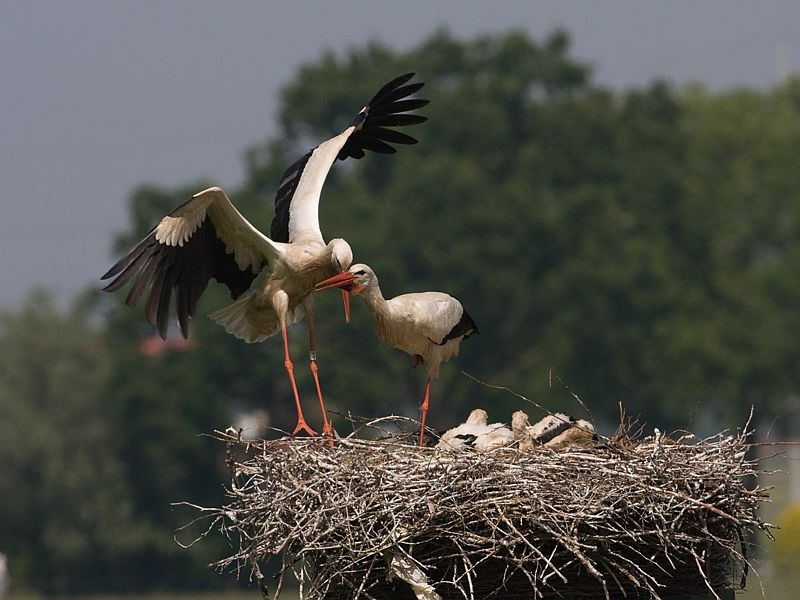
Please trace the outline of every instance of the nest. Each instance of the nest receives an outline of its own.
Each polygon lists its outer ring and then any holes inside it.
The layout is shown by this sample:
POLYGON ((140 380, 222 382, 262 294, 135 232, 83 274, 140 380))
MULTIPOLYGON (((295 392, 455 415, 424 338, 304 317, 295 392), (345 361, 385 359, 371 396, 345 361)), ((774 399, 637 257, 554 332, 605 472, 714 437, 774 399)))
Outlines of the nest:
MULTIPOLYGON (((756 486, 757 465, 747 458, 747 431, 700 440, 687 436, 673 440, 659 434, 645 438, 622 426, 615 436, 590 447, 552 449, 541 447, 527 453, 513 446, 482 453, 469 451, 454 453, 414 446, 414 438, 340 439, 332 447, 315 439, 288 438, 247 443, 236 436, 217 434, 228 446, 228 461, 232 474, 228 504, 220 508, 199 508, 210 522, 201 537, 219 531, 231 541, 234 552, 214 565, 222 570, 247 571, 257 580, 266 599, 269 575, 274 573, 277 597, 285 573, 292 570, 300 583, 300 598, 450 599, 588 597, 663 598, 674 594, 717 593, 745 582, 747 571, 746 538, 757 530, 770 535, 771 526, 758 519, 758 507, 768 494, 756 486)), ((382 421, 396 427, 404 419, 391 417, 382 421)))

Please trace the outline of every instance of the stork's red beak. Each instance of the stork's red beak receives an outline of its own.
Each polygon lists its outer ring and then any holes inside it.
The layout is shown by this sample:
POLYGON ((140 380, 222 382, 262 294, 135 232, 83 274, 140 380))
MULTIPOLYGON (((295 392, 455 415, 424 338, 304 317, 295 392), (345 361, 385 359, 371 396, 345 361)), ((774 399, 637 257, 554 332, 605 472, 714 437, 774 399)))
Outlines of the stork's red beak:
POLYGON ((317 283, 315 287, 316 291, 320 291, 335 288, 341 288, 349 291, 348 287, 352 286, 354 279, 354 275, 346 270, 340 273, 317 283))
POLYGON ((345 271, 332 277, 317 283, 315 287, 316 291, 320 291, 335 288, 341 288, 343 304, 345 313, 345 319, 348 324, 350 321, 350 289, 353 283, 354 277, 351 273, 345 271))
POLYGON ((341 290, 343 303, 345 314, 345 319, 346 323, 350 324, 350 294, 347 290, 343 289, 341 290))

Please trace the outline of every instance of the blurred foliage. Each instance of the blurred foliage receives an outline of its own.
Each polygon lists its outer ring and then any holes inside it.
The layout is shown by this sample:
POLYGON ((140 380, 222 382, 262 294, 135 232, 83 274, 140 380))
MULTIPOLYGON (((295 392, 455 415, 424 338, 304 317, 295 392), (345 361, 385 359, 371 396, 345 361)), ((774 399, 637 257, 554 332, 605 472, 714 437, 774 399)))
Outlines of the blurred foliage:
POLYGON ((188 577, 198 588, 223 584, 203 566, 215 556, 215 544, 190 556, 173 542, 173 530, 188 517, 173 515, 169 503, 188 498, 218 501, 221 475, 216 449, 196 435, 225 418, 187 395, 193 392, 179 369, 171 371, 172 388, 158 386, 172 364, 159 369, 141 368, 135 346, 113 347, 92 315, 97 303, 89 296, 77 300, 68 314, 61 314, 45 292, 33 292, 19 313, 0 313, 0 454, 3 468, 0 483, 0 549, 9 556, 12 582, 49 594, 126 591, 185 586, 188 577), (115 379, 124 368, 133 369, 120 394, 115 392, 115 379))
MULTIPOLYGON (((421 141, 396 153, 335 165, 322 192, 321 221, 326 238, 345 237, 359 260, 374 266, 386 296, 428 289, 444 290, 460 298, 481 330, 443 370, 433 389, 430 422, 446 428, 479 404, 499 421, 524 404, 518 397, 463 377, 461 369, 490 384, 507 386, 549 408, 582 413, 570 392, 548 383, 552 369, 579 395, 597 421, 615 422, 619 403, 661 429, 689 426, 698 409, 716 431, 743 423, 751 405, 763 416, 785 413, 800 383, 796 343, 799 328, 800 178, 794 151, 800 146, 800 81, 794 80, 768 91, 734 90, 713 94, 700 87, 676 90, 662 83, 622 92, 593 85, 589 66, 570 58, 568 36, 559 30, 537 43, 521 31, 460 41, 442 29, 409 52, 399 53, 376 42, 338 55, 330 51, 302 68, 282 92, 279 134, 247 152, 245 183, 227 192, 244 216, 268 233, 274 194, 283 170, 310 147, 340 130, 382 83, 401 72, 416 70, 431 104, 422 110, 431 120, 409 132, 421 141)), ((225 288, 212 282, 200 303, 189 346, 158 345, 140 307, 126 308, 123 295, 87 294, 67 315, 55 310, 46 297, 35 294, 20 312, 0 315, 0 456, 4 456, 0 511, 0 550, 8 553, 14 578, 49 593, 207 586, 220 579, 204 566, 222 552, 206 541, 186 552, 174 543, 171 533, 187 519, 171 502, 220 503, 225 479, 219 446, 200 435, 228 425, 239 411, 267 407, 273 427, 292 428, 293 409, 279 339, 245 345, 202 316, 230 301, 225 288)), ((409 368, 409 357, 377 345, 364 305, 354 300, 352 325, 344 325, 338 293, 318 294, 318 350, 321 381, 331 410, 367 416, 401 413, 416 416, 425 374, 409 368)), ((210 182, 193 182, 172 191, 144 185, 131 195, 131 221, 114 246, 122 254, 164 215, 210 182)), ((307 362, 305 326, 290 329, 296 375, 311 423, 320 422, 307 362)), ((347 434, 347 422, 339 416, 333 423, 347 434)))
POLYGON ((776 523, 778 529, 775 535, 775 542, 771 551, 777 572, 782 576, 788 576, 800 583, 800 505, 794 504, 786 508, 779 516, 776 523))

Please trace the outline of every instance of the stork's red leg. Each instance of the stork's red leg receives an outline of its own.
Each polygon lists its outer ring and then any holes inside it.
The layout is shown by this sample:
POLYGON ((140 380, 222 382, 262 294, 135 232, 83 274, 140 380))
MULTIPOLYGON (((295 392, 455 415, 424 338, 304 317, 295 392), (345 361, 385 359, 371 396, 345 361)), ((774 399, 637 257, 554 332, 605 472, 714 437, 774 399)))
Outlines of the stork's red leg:
POLYGON ((329 439, 331 447, 333 445, 334 433, 333 429, 327 417, 318 376, 318 368, 315 358, 315 354, 312 350, 311 354, 310 367, 315 383, 319 399, 323 420, 323 435, 329 439))
POLYGON ((314 335, 314 315, 313 296, 308 296, 306 302, 305 311, 309 337, 309 347, 310 351, 309 356, 310 362, 309 366, 315 382, 316 390, 318 395, 323 421, 323 435, 329 439, 332 446, 334 437, 334 433, 327 416, 320 384, 318 376, 318 368, 316 358, 314 335))
POLYGON ((424 436, 426 417, 428 412, 430 391, 431 381, 432 377, 429 375, 427 379, 424 399, 421 408, 421 422, 419 440, 419 446, 422 447, 424 446, 424 436))
POLYGON ((281 325, 285 354, 285 367, 289 376, 296 405, 298 420, 297 425, 292 433, 293 436, 302 431, 304 431, 313 436, 317 435, 315 431, 308 426, 303 414, 296 383, 293 374, 293 364, 291 360, 289 352, 286 325, 281 325))

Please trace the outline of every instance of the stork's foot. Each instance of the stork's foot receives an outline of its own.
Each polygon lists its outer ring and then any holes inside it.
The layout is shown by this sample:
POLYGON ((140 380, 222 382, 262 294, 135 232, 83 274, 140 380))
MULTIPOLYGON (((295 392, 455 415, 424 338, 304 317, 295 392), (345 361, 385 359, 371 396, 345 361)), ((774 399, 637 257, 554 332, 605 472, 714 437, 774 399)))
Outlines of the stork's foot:
POLYGON ((330 423, 326 421, 323 430, 323 437, 324 441, 328 446, 333 447, 335 439, 335 433, 330 423))
POLYGON ((292 434, 294 436, 301 432, 305 432, 310 436, 317 436, 317 432, 315 432, 306 422, 304 418, 300 418, 292 434))

